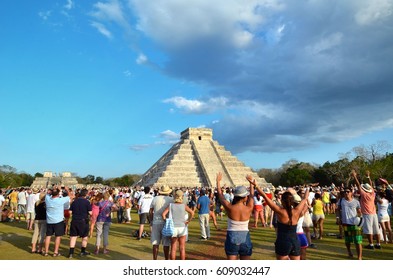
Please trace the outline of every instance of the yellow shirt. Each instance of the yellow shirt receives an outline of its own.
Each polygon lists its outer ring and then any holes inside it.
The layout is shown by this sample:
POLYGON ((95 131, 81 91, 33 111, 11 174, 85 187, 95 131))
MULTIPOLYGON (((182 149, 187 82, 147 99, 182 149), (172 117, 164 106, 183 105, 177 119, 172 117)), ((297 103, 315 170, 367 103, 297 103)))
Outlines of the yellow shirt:
POLYGON ((327 204, 328 203, 330 203, 330 196, 329 192, 324 192, 322 196, 322 201, 327 204))
POLYGON ((10 202, 17 203, 18 201, 18 193, 17 191, 13 191, 10 195, 9 193, 10 202))
POLYGON ((322 201, 318 199, 319 200, 315 200, 314 203, 313 210, 313 214, 317 215, 321 215, 324 214, 323 207, 323 203, 322 201))

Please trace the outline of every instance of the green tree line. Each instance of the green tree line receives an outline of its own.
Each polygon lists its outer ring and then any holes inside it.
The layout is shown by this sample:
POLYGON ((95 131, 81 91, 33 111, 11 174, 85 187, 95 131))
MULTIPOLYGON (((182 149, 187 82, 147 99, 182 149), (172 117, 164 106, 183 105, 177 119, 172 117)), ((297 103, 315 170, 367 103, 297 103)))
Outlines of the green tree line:
POLYGON ((354 148, 349 152, 340 155, 340 159, 335 162, 325 162, 322 166, 315 164, 302 162, 292 159, 283 164, 279 169, 260 169, 257 171, 259 176, 264 178, 275 186, 292 186, 301 185, 313 182, 317 182, 322 186, 330 186, 332 183, 338 186, 342 184, 346 185, 350 179, 350 173, 352 169, 355 169, 362 179, 366 180, 366 170, 370 171, 374 180, 380 178, 384 178, 393 184, 393 153, 387 153, 390 146, 386 141, 381 141, 376 144, 368 146, 358 146, 354 148))
MULTIPOLYGON (((7 188, 9 185, 13 188, 24 186, 30 186, 33 182, 35 178, 44 176, 40 173, 35 173, 34 176, 23 172, 17 172, 17 169, 8 165, 2 165, 0 168, 0 188, 7 188)), ((138 181, 141 175, 135 174, 127 174, 120 177, 105 179, 99 176, 89 175, 82 177, 74 175, 77 179, 78 183, 83 184, 100 184, 107 185, 115 187, 120 186, 129 186, 138 181)))

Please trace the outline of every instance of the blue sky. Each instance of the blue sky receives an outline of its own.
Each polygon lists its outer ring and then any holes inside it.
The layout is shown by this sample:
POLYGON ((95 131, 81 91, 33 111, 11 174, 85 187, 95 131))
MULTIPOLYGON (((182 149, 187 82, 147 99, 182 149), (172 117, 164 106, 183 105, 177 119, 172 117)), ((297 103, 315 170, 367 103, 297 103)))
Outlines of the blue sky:
POLYGON ((256 168, 277 168, 290 159, 320 164, 338 160, 340 155, 359 145, 370 146, 382 140, 393 145, 393 47, 393 4, 391 0, 303 1, 251 0, 184 1, 180 0, 163 1, 127 0, 93 1, 71 0, 22 1, 6 0, 0 2, 0 165, 7 164, 30 174, 47 171, 59 172, 70 171, 82 177, 90 174, 107 178, 133 173, 143 173, 179 139, 180 132, 189 127, 208 127, 213 129, 213 137, 247 165, 256 168))

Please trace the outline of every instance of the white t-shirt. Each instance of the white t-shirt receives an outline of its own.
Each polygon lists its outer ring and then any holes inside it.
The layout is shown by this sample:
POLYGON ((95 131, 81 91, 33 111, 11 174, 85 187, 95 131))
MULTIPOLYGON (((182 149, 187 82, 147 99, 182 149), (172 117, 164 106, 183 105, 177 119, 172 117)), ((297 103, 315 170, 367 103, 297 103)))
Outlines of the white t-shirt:
POLYGON ((27 201, 27 197, 25 192, 23 191, 21 192, 19 192, 18 195, 18 204, 25 205, 26 205, 27 201))
POLYGON ((39 199, 39 194, 30 194, 27 198, 26 211, 29 213, 34 213, 35 211, 35 204, 39 199))
POLYGON ((153 196, 149 194, 145 194, 142 198, 140 198, 138 203, 139 207, 138 214, 147 213, 149 213, 151 204, 153 199, 153 196))
POLYGON ((1 209, 5 201, 5 199, 3 195, 0 195, 0 209, 1 209))
POLYGON ((357 210, 360 209, 360 204, 358 200, 353 198, 351 201, 347 201, 346 199, 342 198, 339 203, 339 207, 341 207, 341 214, 342 212, 341 220, 342 218, 342 223, 345 224, 353 225, 353 221, 357 216, 357 210))

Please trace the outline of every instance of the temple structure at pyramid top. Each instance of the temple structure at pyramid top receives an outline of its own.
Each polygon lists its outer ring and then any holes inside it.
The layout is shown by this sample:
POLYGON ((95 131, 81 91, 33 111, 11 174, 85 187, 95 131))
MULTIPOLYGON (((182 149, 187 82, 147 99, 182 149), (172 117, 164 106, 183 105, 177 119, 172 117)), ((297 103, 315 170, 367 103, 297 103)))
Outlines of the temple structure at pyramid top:
POLYGON ((245 178, 247 174, 251 174, 256 179, 259 186, 264 187, 271 187, 271 185, 261 178, 250 168, 246 166, 216 141, 213 138, 213 134, 212 129, 206 128, 188 128, 181 133, 180 141, 172 146, 134 185, 157 187, 167 185, 173 188, 182 187, 196 187, 215 188, 215 179, 218 172, 223 174, 222 184, 231 187, 242 185, 248 186, 248 182, 245 178))

